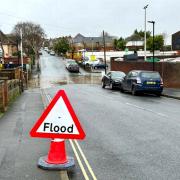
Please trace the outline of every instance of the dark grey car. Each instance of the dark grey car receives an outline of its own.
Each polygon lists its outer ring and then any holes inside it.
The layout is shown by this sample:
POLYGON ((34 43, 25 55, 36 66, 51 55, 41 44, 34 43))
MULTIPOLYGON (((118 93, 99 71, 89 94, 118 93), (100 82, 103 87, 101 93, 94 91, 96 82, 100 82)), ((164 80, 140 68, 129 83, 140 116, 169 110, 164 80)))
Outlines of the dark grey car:
POLYGON ((79 65, 75 62, 77 61, 71 60, 67 60, 66 65, 67 70, 71 72, 79 72, 79 65))
POLYGON ((120 88, 121 84, 122 81, 126 74, 124 72, 120 71, 111 71, 109 72, 105 75, 103 76, 102 81, 102 88, 106 88, 104 87, 108 86, 111 88, 109 89, 120 88))

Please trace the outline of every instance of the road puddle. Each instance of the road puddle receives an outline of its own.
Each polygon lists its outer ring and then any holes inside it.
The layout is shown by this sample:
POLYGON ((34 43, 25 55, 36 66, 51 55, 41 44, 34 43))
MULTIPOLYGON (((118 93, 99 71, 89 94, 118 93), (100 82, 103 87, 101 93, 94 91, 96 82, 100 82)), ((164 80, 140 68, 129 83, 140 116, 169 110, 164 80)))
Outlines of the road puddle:
POLYGON ((62 85, 69 84, 100 84, 101 82, 101 76, 72 76, 70 77, 69 77, 63 80, 61 80, 55 83, 62 85))
POLYGON ((96 75, 89 74, 85 75, 79 74, 72 74, 68 76, 54 76, 53 78, 49 76, 43 77, 40 76, 40 78, 33 81, 34 86, 38 86, 40 83, 40 87, 43 88, 49 88, 55 86, 61 85, 76 84, 101 84, 101 76, 100 74, 96 75))

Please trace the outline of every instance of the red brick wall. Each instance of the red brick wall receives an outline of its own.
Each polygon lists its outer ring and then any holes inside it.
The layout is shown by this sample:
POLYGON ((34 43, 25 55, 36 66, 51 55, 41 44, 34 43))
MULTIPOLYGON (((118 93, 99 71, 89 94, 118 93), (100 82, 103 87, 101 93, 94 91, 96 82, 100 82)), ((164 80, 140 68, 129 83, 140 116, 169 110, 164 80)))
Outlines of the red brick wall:
MULTIPOLYGON (((162 77, 163 79, 164 85, 165 87, 174 88, 180 88, 180 63, 176 63, 158 62, 159 63, 155 63, 155 71, 158 71, 162 77)), ((116 71, 122 71, 126 73, 132 70, 152 70, 152 63, 146 62, 125 62, 127 61, 120 62, 114 61, 112 57, 111 62, 111 70, 116 71)))
MULTIPOLYGON (((5 65, 6 64, 10 62, 12 62, 14 64, 19 64, 17 63, 21 64, 21 60, 19 57, 19 59, 16 57, 7 57, 9 58, 4 58, 5 65)), ((28 64, 28 57, 23 57, 23 64, 28 64)))

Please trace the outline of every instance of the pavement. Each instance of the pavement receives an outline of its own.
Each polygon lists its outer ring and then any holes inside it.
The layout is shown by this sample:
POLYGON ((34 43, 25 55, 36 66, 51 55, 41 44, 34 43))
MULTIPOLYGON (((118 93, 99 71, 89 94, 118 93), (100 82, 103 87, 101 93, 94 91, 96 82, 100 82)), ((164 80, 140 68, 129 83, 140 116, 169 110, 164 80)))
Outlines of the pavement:
POLYGON ((162 95, 166 97, 177 99, 179 99, 180 101, 180 89, 170 88, 164 88, 162 95))
POLYGON ((37 166, 37 162, 40 157, 46 155, 48 151, 50 142, 49 139, 31 138, 29 134, 30 129, 31 129, 36 121, 39 117, 44 108, 43 102, 42 101, 40 88, 25 90, 8 109, 8 110, 0 119, 0 179, 5 180, 10 180, 12 179, 17 180, 21 180, 25 179, 30 180, 34 179, 38 180, 51 179, 59 179, 59 172, 48 172, 40 170, 37 166))

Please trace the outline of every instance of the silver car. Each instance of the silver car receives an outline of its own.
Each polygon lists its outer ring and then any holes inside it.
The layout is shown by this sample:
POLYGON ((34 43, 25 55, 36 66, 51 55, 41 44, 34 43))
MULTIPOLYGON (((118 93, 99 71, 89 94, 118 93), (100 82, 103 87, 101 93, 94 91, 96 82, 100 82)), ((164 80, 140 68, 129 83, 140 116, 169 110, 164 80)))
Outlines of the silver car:
POLYGON ((79 72, 79 67, 75 60, 67 60, 66 63, 66 67, 68 71, 73 72, 79 72))

